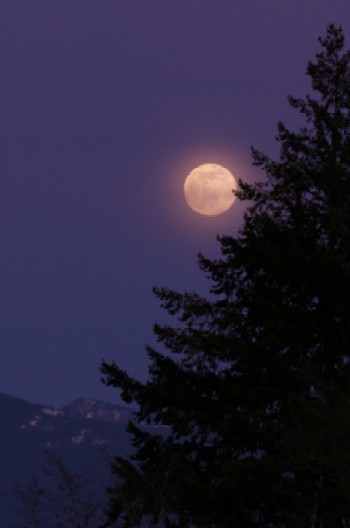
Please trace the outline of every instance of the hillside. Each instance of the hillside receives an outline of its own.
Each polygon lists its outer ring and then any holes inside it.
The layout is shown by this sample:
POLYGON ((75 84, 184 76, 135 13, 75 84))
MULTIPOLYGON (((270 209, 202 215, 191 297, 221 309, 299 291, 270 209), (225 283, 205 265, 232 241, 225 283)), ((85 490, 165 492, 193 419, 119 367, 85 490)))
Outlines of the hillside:
POLYGON ((130 450, 129 438, 125 428, 132 413, 127 408, 91 399, 80 399, 60 409, 38 404, 33 404, 21 399, 4 394, 0 394, 0 516, 2 528, 11 528, 16 518, 13 511, 14 501, 8 494, 16 483, 25 482, 32 476, 40 473, 45 450, 49 450, 60 456, 69 467, 95 475, 105 483, 109 477, 108 461, 113 454, 127 454, 130 450))

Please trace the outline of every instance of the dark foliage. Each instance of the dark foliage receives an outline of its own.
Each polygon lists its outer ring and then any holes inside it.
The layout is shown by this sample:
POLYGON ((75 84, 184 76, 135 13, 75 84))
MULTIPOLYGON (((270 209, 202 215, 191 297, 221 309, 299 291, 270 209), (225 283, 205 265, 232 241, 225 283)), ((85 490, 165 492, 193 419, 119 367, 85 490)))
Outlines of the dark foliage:
POLYGON ((314 92, 304 99, 289 97, 290 104, 305 116, 305 127, 294 133, 279 123, 277 139, 281 145, 279 161, 273 161, 253 148, 253 162, 266 173, 265 181, 252 185, 240 182, 239 199, 251 201, 238 237, 219 236, 222 257, 213 261, 199 256, 199 266, 212 283, 210 300, 193 293, 179 294, 168 289, 158 288, 154 290, 166 311, 177 318, 177 326, 155 325, 157 339, 170 351, 168 356, 149 348, 150 364, 148 382, 140 383, 114 364, 101 365, 105 383, 121 389, 123 399, 139 405, 134 424, 130 424, 135 451, 131 460, 116 458, 113 468, 119 483, 110 492, 110 505, 107 526, 118 519, 122 527, 148 526, 213 528, 252 527, 342 527, 350 525, 350 163, 350 52, 344 51, 344 36, 341 28, 329 25, 324 38, 320 38, 321 50, 307 68, 314 92), (168 435, 157 435, 142 431, 139 426, 143 421, 170 426, 168 435))
POLYGON ((51 451, 45 451, 45 464, 44 464, 41 478, 32 477, 28 483, 17 484, 13 490, 12 495, 16 499, 18 507, 18 521, 15 527, 22 528, 96 528, 102 521, 104 510, 104 505, 99 484, 94 479, 74 470, 69 469, 62 459, 51 451))

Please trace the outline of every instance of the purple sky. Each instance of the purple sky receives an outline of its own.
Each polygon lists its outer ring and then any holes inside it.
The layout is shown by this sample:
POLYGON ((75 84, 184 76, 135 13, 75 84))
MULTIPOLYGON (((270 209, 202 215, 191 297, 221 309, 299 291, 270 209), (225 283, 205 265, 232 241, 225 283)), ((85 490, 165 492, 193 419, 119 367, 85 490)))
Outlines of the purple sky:
POLYGON ((350 47, 349 0, 30 0, 0 0, 0 129, 1 139, 0 200, 0 390, 32 401, 61 406, 80 396, 118 401, 118 393, 101 385, 99 367, 102 358, 112 359, 143 380, 147 371, 146 344, 154 344, 152 324, 165 318, 151 290, 154 285, 205 292, 207 285, 196 264, 198 250, 211 257, 219 254, 215 234, 234 234, 241 223, 243 205, 236 203, 228 213, 214 218, 203 217, 191 211, 183 199, 183 181, 190 170, 199 163, 215 162, 227 165, 237 176, 250 181, 261 176, 250 164, 250 145, 274 156, 279 152, 274 138, 279 119, 292 128, 298 124, 298 115, 287 106, 287 93, 302 97, 310 88, 304 69, 318 48, 317 38, 329 22, 342 23, 350 47))

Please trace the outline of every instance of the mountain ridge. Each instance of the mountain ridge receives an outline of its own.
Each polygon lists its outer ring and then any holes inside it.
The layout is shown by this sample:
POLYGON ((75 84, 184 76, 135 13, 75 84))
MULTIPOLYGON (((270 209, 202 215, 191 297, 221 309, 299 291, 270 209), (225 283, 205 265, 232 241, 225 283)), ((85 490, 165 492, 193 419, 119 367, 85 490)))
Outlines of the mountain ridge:
POLYGON ((131 419, 133 410, 122 406, 90 398, 80 398, 65 406, 58 408, 43 404, 31 403, 21 398, 0 393, 0 516, 2 528, 11 528, 14 522, 13 505, 9 495, 15 484, 25 482, 40 471, 43 464, 45 451, 52 451, 64 460, 68 467, 90 473, 96 471, 102 473, 106 479, 110 476, 109 466, 106 461, 117 455, 128 456, 131 451, 130 439, 126 429, 127 422, 131 419))

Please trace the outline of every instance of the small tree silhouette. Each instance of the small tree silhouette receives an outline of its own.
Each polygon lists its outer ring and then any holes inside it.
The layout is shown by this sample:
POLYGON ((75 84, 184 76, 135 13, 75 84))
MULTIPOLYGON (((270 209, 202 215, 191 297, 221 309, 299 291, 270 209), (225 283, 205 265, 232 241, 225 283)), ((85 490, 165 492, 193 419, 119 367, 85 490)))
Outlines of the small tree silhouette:
POLYGON ((18 512, 24 523, 19 525, 28 528, 95 528, 102 522, 104 503, 101 493, 105 493, 103 483, 74 470, 69 469, 60 456, 50 451, 45 451, 45 462, 43 466, 41 479, 34 477, 26 484, 19 484, 14 487, 13 494, 18 503, 18 512))

